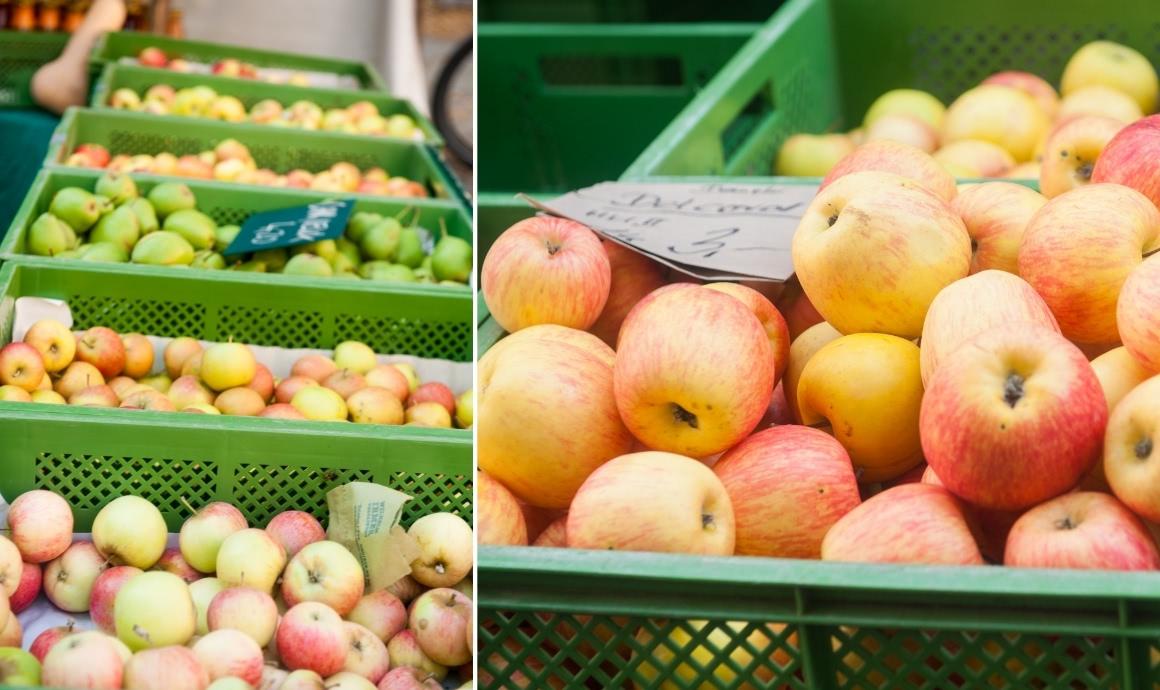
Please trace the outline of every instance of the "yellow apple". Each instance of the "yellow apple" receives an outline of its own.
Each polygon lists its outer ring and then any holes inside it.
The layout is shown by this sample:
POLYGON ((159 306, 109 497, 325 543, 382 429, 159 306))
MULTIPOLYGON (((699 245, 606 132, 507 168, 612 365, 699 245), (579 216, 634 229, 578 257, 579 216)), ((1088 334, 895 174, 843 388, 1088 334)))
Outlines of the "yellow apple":
POLYGON ((1007 86, 991 84, 979 86, 965 92, 949 106, 942 128, 942 140, 947 143, 967 139, 980 139, 1000 145, 1005 149, 1019 162, 1030 160, 1037 142, 1049 126, 1049 119, 1037 102, 1023 91, 1007 86))
MULTIPOLYGON (((1142 365, 1125 347, 1121 346, 1108 351, 1092 360, 1091 365, 1103 391, 1110 415, 1126 395, 1146 380, 1156 374, 1142 365)), ((1082 481, 1081 486, 1084 490, 1099 491, 1110 491, 1104 468, 1102 457, 1082 481)))
POLYGON ((1017 165, 1006 173, 1003 177, 1009 179, 1039 180, 1041 172, 1041 164, 1038 162, 1026 162, 1017 165))
POLYGON ((974 172, 973 177, 999 177, 1004 175, 1017 165, 1015 159, 1006 149, 992 142, 976 139, 964 139, 946 144, 933 154, 933 158, 950 172, 958 177, 963 177, 958 172, 969 171, 974 172))
POLYGON ((1083 46, 1072 56, 1065 67, 1061 81, 1061 90, 1065 97, 1082 88, 1094 85, 1106 86, 1122 92, 1132 98, 1142 112, 1149 113, 1155 111, 1160 83, 1155 69, 1148 58, 1132 48, 1109 41, 1094 41, 1083 46))
POLYGON ((891 173, 919 182, 936 195, 945 201, 952 199, 956 193, 954 177, 927 153, 913 146, 895 141, 879 140, 861 145, 852 153, 841 160, 823 179, 819 190, 823 190, 840 178, 858 172, 873 171, 891 173))
POLYGON ((865 130, 865 141, 890 140, 908 144, 928 153, 932 153, 938 148, 939 140, 938 131, 927 122, 914 116, 901 114, 888 114, 880 117, 865 130))
POLYGON ((1139 516, 1151 522, 1160 522, 1160 449, 1155 448, 1160 426, 1160 378, 1155 376, 1146 380, 1123 397, 1109 416, 1104 442, 1104 467, 1108 482, 1114 494, 1139 516))
POLYGON ((1143 117, 1144 113, 1131 97, 1113 88, 1099 85, 1092 85, 1076 89, 1062 98, 1056 122, 1062 123, 1078 115, 1096 115, 1112 118, 1126 125, 1143 117))
POLYGON ((825 345, 841 337, 841 333, 825 322, 821 322, 807 329, 792 341, 789 357, 789 363, 783 378, 784 392, 787 404, 794 419, 800 422, 801 416, 797 401, 797 390, 800 379, 801 373, 812 356, 825 345))
POLYGON ((785 635, 786 626, 781 624, 733 621, 721 623, 698 620, 675 622, 662 641, 650 630, 643 627, 635 637, 641 648, 649 652, 640 656, 636 672, 647 683, 654 683, 661 679, 658 685, 638 684, 638 687, 654 687, 660 690, 678 690, 691 687, 728 687, 740 690, 788 686, 786 680, 791 674, 791 651, 797 648, 796 632, 785 635), (717 655, 718 650, 729 650, 728 661, 721 660, 717 655), (702 669, 711 669, 713 680, 703 680, 702 669))
POLYGON ((1033 98, 1049 118, 1055 118, 1059 105, 1059 95, 1051 84, 1037 75, 1028 72, 1018 71, 1004 71, 993 74, 982 81, 982 85, 994 84, 1012 87, 1023 91, 1033 98))
POLYGON ((889 115, 909 115, 922 120, 937 130, 941 128, 946 109, 942 102, 928 92, 912 89, 895 89, 881 95, 869 107, 864 118, 863 127, 868 129, 880 118, 889 115))
POLYGON ((1077 187, 1089 184, 1096 161, 1106 145, 1123 126, 1121 122, 1112 118, 1096 115, 1080 115, 1071 118, 1056 128, 1049 136, 1045 145, 1039 180, 1041 192, 1048 198, 1052 198, 1077 187))
POLYGON ((1024 231, 1031 218, 1048 201, 1044 196, 1023 185, 1005 182, 988 182, 961 186, 959 193, 950 206, 962 218, 972 242, 971 274, 993 269, 1018 273, 1017 257, 1024 231))
POLYGON ((1120 337, 1125 347, 1143 366, 1152 371, 1160 371, 1160 322, 1157 318, 1157 301, 1160 297, 1160 257, 1150 257, 1132 271, 1124 283, 1117 302, 1116 321, 1120 337))
POLYGON ((787 176, 821 177, 825 175, 843 158, 854 150, 855 146, 848 136, 843 134, 797 134, 789 136, 779 149, 775 166, 775 174, 787 176))

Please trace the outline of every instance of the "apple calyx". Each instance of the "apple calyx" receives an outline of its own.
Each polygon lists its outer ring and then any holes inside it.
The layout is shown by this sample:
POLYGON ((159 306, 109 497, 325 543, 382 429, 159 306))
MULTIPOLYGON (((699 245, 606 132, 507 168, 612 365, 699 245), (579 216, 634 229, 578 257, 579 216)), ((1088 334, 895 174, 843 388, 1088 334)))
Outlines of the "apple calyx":
POLYGON ((1072 521, 1071 517, 1069 516, 1056 521, 1054 524, 1055 528, 1061 530, 1070 530, 1078 527, 1078 523, 1072 521))
POLYGON ((146 630, 139 625, 135 624, 132 629, 134 634, 144 640, 147 644, 151 644, 150 636, 147 630, 146 630))
POLYGON ((1024 394, 1024 378, 1019 374, 1012 372, 1008 376, 1004 384, 1004 391, 1003 398, 1010 408, 1014 408, 1024 394))
POLYGON ((839 214, 836 210, 833 214, 828 217, 827 222, 829 227, 833 227, 836 223, 839 217, 839 214))
POLYGON ((1094 168, 1094 163, 1089 162, 1083 164, 1076 169, 1075 177, 1081 181, 1085 182, 1089 182, 1094 168))
POLYGON ((1149 457, 1153 449, 1153 440, 1149 437, 1143 437, 1135 445, 1134 450, 1136 457, 1141 460, 1145 460, 1149 457))
POLYGON ((676 403, 672 403, 673 413, 674 418, 677 422, 687 424, 694 429, 699 429, 699 424, 697 416, 690 412, 680 405, 676 403))
POLYGON ((562 247, 561 243, 549 240, 545 240, 545 246, 548 252, 549 256, 554 256, 562 247))
POLYGON ((716 532, 716 523, 713 515, 706 513, 702 513, 702 522, 703 530, 709 532, 716 532))
POLYGON ((309 570, 308 573, 309 582, 312 584, 318 584, 322 581, 322 576, 318 571, 309 570))

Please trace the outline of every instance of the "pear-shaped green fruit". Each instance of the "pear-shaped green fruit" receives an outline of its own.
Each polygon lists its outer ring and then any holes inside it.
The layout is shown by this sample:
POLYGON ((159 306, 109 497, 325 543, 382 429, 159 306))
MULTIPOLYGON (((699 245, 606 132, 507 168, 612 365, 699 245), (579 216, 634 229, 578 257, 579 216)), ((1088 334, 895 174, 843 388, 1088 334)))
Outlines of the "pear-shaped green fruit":
POLYGON ((362 280, 361 276, 353 272, 336 272, 334 275, 335 278, 347 279, 362 280))
POLYGON ((429 254, 425 256, 417 269, 424 269, 428 271, 432 271, 432 256, 429 254))
POLYGON ((336 248, 338 252, 349 257, 352 262, 357 265, 362 262, 362 254, 358 244, 344 236, 336 239, 336 248))
POLYGON ((329 261, 337 252, 337 243, 331 239, 327 239, 307 244, 293 246, 290 254, 295 255, 305 253, 315 254, 329 261))
POLYGON ((230 270, 233 270, 243 272, 250 272, 267 273, 267 266, 264 262, 251 260, 247 262, 241 263, 231 267, 230 270))
POLYGON ((139 221, 137 215, 127 205, 115 209, 112 213, 102 216, 90 233, 89 240, 94 243, 114 243, 123 247, 126 252, 130 251, 140 238, 139 221))
POLYGON ((366 231, 359 242, 363 255, 372 260, 391 261, 395 259, 403 229, 400 223, 393 218, 386 218, 366 231))
POLYGON ((224 252, 234 240, 240 231, 240 226, 236 225, 220 225, 216 229, 213 249, 217 252, 224 252))
POLYGON ((418 282, 432 284, 438 282, 430 269, 421 265, 419 268, 414 269, 413 273, 417 281, 418 282))
POLYGON ((441 238, 436 244, 431 255, 431 264, 433 273, 438 280, 450 280, 465 283, 470 275, 472 268, 472 247, 470 243, 458 237, 447 235, 441 238))
POLYGON ((413 269, 418 267, 422 262, 425 255, 420 234, 415 228, 404 228, 400 234, 398 245, 394 260, 397 263, 413 269))
POLYGON ((138 197, 138 190, 135 182, 128 174, 107 172, 98 179, 94 189, 95 194, 106 196, 115 206, 119 206, 133 199, 138 197))
POLYGON ((336 252, 329 262, 335 274, 347 272, 354 272, 357 268, 357 264, 351 261, 347 255, 336 252))
POLYGON ((333 276, 333 270, 327 260, 319 256, 311 254, 300 254, 291 257, 284 267, 282 272, 287 275, 314 276, 333 276))
POLYGON ((27 239, 28 251, 35 255, 42 256, 57 256, 65 252, 76 248, 78 240, 76 233, 69 224, 50 213, 42 213, 29 228, 27 239))
POLYGON ((157 216, 151 203, 145 198, 139 197, 130 201, 126 206, 134 212, 138 220, 141 235, 145 235, 160 229, 160 225, 157 216))
POLYGON ((253 261, 257 261, 266 264, 266 269, 270 272, 281 272, 284 268, 289 258, 289 256, 285 248, 273 248, 255 252, 251 257, 253 261))
POLYGON ((413 270, 409 267, 398 264, 393 264, 385 267, 381 266, 376 266, 370 273, 368 277, 371 280, 387 282, 402 282, 413 283, 417 281, 413 270))
POLYGON ((99 194, 94 194, 94 198, 97 203, 100 215, 106 215, 114 210, 117 207, 109 197, 99 194))
POLYGON ((383 220, 383 216, 377 213, 367 212, 357 212, 352 215, 345 233, 348 238, 354 242, 359 242, 368 229, 376 225, 383 220))
POLYGON ((193 260, 195 251, 192 245, 182 236, 174 232, 162 230, 145 236, 136 245, 132 251, 131 258, 134 263, 153 265, 183 265, 188 266, 193 260))
POLYGON ((158 217, 163 220, 169 215, 177 211, 196 208, 196 199, 193 193, 186 184, 168 182, 156 185, 147 195, 148 199, 153 206, 158 217))
POLYGON ((84 261, 93 262, 103 262, 124 263, 129 261, 129 252, 122 244, 115 242, 97 242, 83 248, 80 252, 79 258, 84 261))
POLYGON ((389 261, 368 261, 359 266, 358 271, 359 275, 363 278, 369 278, 373 272, 392 265, 389 261))
POLYGON ((80 248, 68 250, 54 256, 54 258, 61 259, 80 259, 82 256, 82 252, 80 248))
POLYGON ((217 270, 224 270, 226 266, 224 257, 216 252, 207 249, 203 249, 196 252, 190 265, 193 268, 217 270))
POLYGON ((193 246, 195 250, 210 249, 214 246, 217 226, 213 219, 197 210, 183 209, 167 215, 162 226, 163 230, 177 233, 183 237, 193 246))
POLYGON ((60 190, 54 195, 48 210, 51 214, 65 223, 76 232, 85 232, 91 228, 101 216, 101 205, 96 197, 86 190, 75 187, 67 187, 60 190))

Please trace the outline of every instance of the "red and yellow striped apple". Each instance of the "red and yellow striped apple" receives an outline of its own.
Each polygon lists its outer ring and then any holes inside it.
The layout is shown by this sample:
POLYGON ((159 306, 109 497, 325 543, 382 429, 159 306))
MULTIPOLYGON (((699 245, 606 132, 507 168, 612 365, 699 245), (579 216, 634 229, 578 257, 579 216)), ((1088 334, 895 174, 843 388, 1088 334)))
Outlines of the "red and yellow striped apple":
POLYGON ((894 174, 919 183, 946 203, 956 195, 955 178, 927 153, 913 146, 895 141, 880 140, 863 144, 836 164, 822 181, 819 192, 845 176, 860 172, 881 172, 894 174))
POLYGON ((528 545, 528 532, 526 523, 518 501, 512 493, 497 480, 482 470, 477 473, 475 485, 476 495, 476 529, 480 545, 528 545))
POLYGON ((1048 137, 1045 145, 1039 178, 1040 190, 1046 197, 1053 198, 1067 191, 1091 183, 1097 161, 1107 144, 1123 127, 1123 123, 1115 119, 1096 115, 1078 115, 1057 126, 1048 137))
POLYGON ((971 274, 994 269, 1018 274, 1017 258, 1024 231, 1031 218, 1047 201, 1043 195, 1023 185, 1006 182, 986 182, 962 186, 957 197, 951 202, 951 208, 962 218, 972 243, 971 274))
POLYGON ((1018 567, 1117 570, 1160 570, 1160 554, 1149 532, 1142 522, 1115 497, 1099 492, 1074 492, 1057 497, 1030 509, 1015 522, 1008 536, 1003 565, 1018 567))

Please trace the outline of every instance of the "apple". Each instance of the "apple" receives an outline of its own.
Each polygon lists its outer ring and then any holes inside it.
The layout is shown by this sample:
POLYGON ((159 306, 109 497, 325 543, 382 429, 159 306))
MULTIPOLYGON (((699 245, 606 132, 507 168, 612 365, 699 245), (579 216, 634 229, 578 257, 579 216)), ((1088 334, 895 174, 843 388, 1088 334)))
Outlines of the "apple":
POLYGON ((123 369, 125 375, 135 379, 147 376, 152 370, 155 355, 152 343, 147 337, 138 333, 132 333, 121 336, 125 354, 125 363, 123 369))
POLYGON ((670 552, 712 555, 732 555, 735 542, 734 514, 725 487, 712 471, 699 462, 676 454, 652 451, 628 454, 612 460, 593 472, 579 490, 569 509, 566 529, 569 548, 670 552), (627 513, 636 516, 631 522, 623 519, 627 513))
POLYGON ((350 410, 342 396, 330 389, 322 386, 308 386, 302 388, 295 393, 290 404, 307 419, 319 421, 346 421, 350 410))
POLYGON ((441 512, 426 515, 413 522, 407 533, 415 540, 419 553, 418 557, 411 563, 412 577, 421 584, 430 587, 445 587, 457 583, 470 573, 473 563, 473 533, 470 525, 462 518, 452 513, 441 512))
POLYGON ((406 419, 405 411, 402 404, 393 392, 386 389, 374 386, 368 386, 352 394, 346 401, 351 421, 363 424, 381 424, 394 425, 403 424, 406 419))
POLYGON ((320 384, 338 369, 337 364, 331 359, 323 355, 312 354, 301 357, 293 365, 291 371, 291 377, 308 378, 320 384))
POLYGON ((286 551, 264 529, 248 528, 231 533, 221 542, 216 561, 216 575, 227 587, 240 586, 252 587, 267 593, 271 592, 276 581, 286 564, 286 551))
POLYGON ((285 551, 288 557, 292 558, 306 545, 326 539, 326 533, 316 518, 312 515, 303 511, 285 511, 273 517, 266 527, 267 532, 285 551))
POLYGON ((74 394, 68 398, 68 404, 83 407, 104 407, 111 408, 118 407, 120 403, 119 399, 109 386, 105 385, 100 385, 86 388, 74 394))
POLYGON ((1115 495, 1130 509, 1144 519, 1153 522, 1160 522, 1160 510, 1156 501, 1160 493, 1160 471, 1152 458, 1156 455, 1153 451, 1154 441, 1160 422, 1156 412, 1155 401, 1160 392, 1160 378, 1153 376, 1131 389, 1114 408, 1108 420, 1103 449, 1103 460, 1107 481, 1115 495))
POLYGON ((410 394, 410 386, 407 377, 395 366, 387 364, 379 364, 365 374, 365 379, 368 386, 382 388, 388 390, 401 402, 407 399, 410 394))
MULTIPOLYGON (((635 250, 610 240, 601 240, 609 260, 611 280, 608 299, 600 315, 588 330, 614 349, 622 323, 634 306, 648 294, 664 285, 666 270, 664 266, 635 250)), ((789 140, 781 149, 783 156, 789 140)), ((834 163, 841 157, 843 153, 834 159, 834 163)))
POLYGON ((782 382, 783 390, 792 419, 800 422, 801 418, 800 411, 797 404, 797 390, 802 371, 809 360, 817 351, 830 342, 843 336, 830 325, 823 321, 806 329, 792 341, 790 349, 789 362, 782 382))
POLYGON ((221 629, 209 633, 193 644, 192 651, 207 672, 211 681, 226 677, 237 677, 254 687, 260 682, 264 663, 263 651, 254 640, 241 631, 230 629, 221 629))
POLYGON ((378 686, 378 690, 441 690, 443 686, 430 674, 417 668, 403 666, 392 669, 383 677, 378 686))
POLYGON ((105 379, 95 367, 88 363, 75 361, 67 366, 64 372, 56 382, 54 388, 57 393, 67 399, 87 388, 105 385, 105 379))
POLYGON ((407 408, 404 412, 404 420, 405 424, 437 428, 452 428, 451 416, 442 404, 434 402, 423 402, 407 408))
POLYGON ((786 138, 778 152, 775 164, 775 174, 781 176, 821 177, 829 173, 838 162, 855 150, 855 143, 846 135, 837 133, 825 134, 798 133, 786 138))
POLYGON ((980 85, 988 85, 992 84, 1011 87, 1022 91, 1033 98, 1048 118, 1054 118, 1059 108, 1059 96, 1052 85, 1037 75, 1022 71, 1002 71, 991 75, 982 81, 980 85))
POLYGON ((1160 87, 1156 71, 1147 57, 1129 47, 1109 41, 1094 41, 1086 44, 1074 53, 1066 65, 1061 80, 1061 91, 1065 97, 1077 90, 1086 86, 1099 85, 1114 88, 1130 96, 1143 112, 1151 112, 1156 109, 1158 92, 1160 87))
POLYGON ((263 649, 273 638, 278 621, 278 608, 270 594, 250 587, 227 587, 213 597, 207 610, 207 626, 210 631, 225 629, 233 629, 242 631, 252 638, 263 649))
POLYGON ((30 393, 37 390, 46 373, 44 363, 39 351, 31 345, 21 342, 6 345, 0 349, 0 384, 16 386, 30 393))
POLYGON ((924 483, 907 483, 888 489, 870 498, 838 520, 822 540, 822 560, 838 561, 959 565, 982 565, 983 560, 964 514, 962 503, 944 488, 924 483))
POLYGON ((10 611, 14 613, 19 613, 28 608, 37 598, 41 591, 43 576, 43 569, 40 564, 25 562, 22 565, 20 583, 9 599, 10 611))
POLYGON ((395 368, 404 375, 408 383, 408 394, 413 393, 421 383, 420 379, 416 370, 412 364, 404 362, 395 362, 388 365, 395 368))
POLYGON ((1034 214, 1047 203, 1047 198, 1024 185, 1005 182, 987 182, 979 184, 964 185, 951 204, 951 209, 962 217, 972 244, 971 274, 993 269, 1018 274, 1018 252, 1025 228, 1034 214))
POLYGON ((869 128, 881 117, 893 114, 911 115, 920 119, 936 129, 941 129, 946 109, 945 105, 935 97, 927 92, 913 89, 894 89, 879 96, 866 111, 863 122, 863 128, 869 128))
POLYGON ((460 394, 455 403, 455 422, 458 427, 464 429, 471 429, 474 419, 474 389, 469 389, 460 394))
POLYGON ((277 650, 285 667, 292 670, 308 669, 326 677, 343 670, 349 645, 347 633, 341 618, 332 608, 317 602, 304 602, 293 606, 286 612, 277 628, 276 639, 277 650))
POLYGON ((257 363, 254 377, 247 387, 255 391, 260 397, 264 404, 273 398, 275 387, 275 381, 270 369, 261 363, 257 363))
POLYGON ((325 679, 325 687, 331 690, 376 690, 376 685, 362 675, 347 671, 342 671, 325 679))
POLYGON ((345 341, 335 346, 333 361, 339 370, 347 370, 363 376, 378 364, 376 354, 370 347, 363 343, 354 341, 345 341))
POLYGON ((480 545, 499 545, 526 546, 528 542, 528 532, 526 523, 518 501, 512 493, 498 481, 485 472, 481 470, 477 473, 475 482, 476 526, 480 545))
POLYGON ((152 389, 145 389, 131 393, 120 403, 120 408, 127 409, 147 410, 163 412, 173 412, 177 411, 174 405, 166 395, 152 389))
POLYGON ((41 356, 45 370, 50 373, 60 372, 73 362, 76 352, 76 338, 66 325, 54 320, 46 319, 38 321, 31 326, 25 334, 23 342, 31 346, 38 351, 41 356))
POLYGON ((74 520, 71 508, 67 501, 56 493, 44 490, 32 490, 19 495, 10 505, 7 518, 10 537, 25 561, 38 564, 47 562, 62 554, 72 542, 74 520))
POLYGON ((289 404, 295 395, 301 388, 309 386, 318 386, 320 384, 312 378, 301 376, 291 376, 278 383, 275 389, 274 398, 277 404, 289 404))
POLYGON ((121 587, 115 598, 114 609, 114 620, 117 637, 134 651, 186 644, 196 632, 197 614, 188 585, 178 576, 162 571, 149 571, 128 579, 121 587))
POLYGON ((44 571, 43 589, 47 598, 59 609, 69 612, 81 613, 89 610, 91 594, 94 582, 98 576, 108 565, 105 559, 91 542, 79 541, 73 543, 63 554, 46 565, 44 571))
POLYGON ((1036 506, 1026 512, 1015 522, 1008 537, 1003 564, 1015 567, 1098 569, 1103 570, 1160 570, 1160 554, 1148 530, 1136 515, 1114 497, 1100 492, 1076 492, 1060 496, 1036 506))
POLYGON ((550 523, 537 537, 531 545, 539 547, 567 548, 567 535, 566 531, 567 519, 567 514, 550 523))
POLYGON ((1065 338, 1080 344, 1099 345, 1119 342, 1116 303, 1125 280, 1146 254, 1160 247, 1160 212, 1142 193, 1118 184, 1092 184, 1071 190, 1051 200, 1033 216, 1025 231, 1018 259, 1019 273, 1040 295, 1051 309, 1065 338))
MULTIPOLYGON (((29 396, 29 401, 35 403, 64 405, 68 402, 57 393, 51 390, 37 390, 29 396)), ((6 387, 12 389, 17 390, 26 395, 28 394, 21 389, 15 389, 15 387, 6 387)))
POLYGON ((360 390, 366 388, 367 384, 365 377, 363 375, 348 369, 339 369, 325 379, 322 383, 323 387, 327 388, 337 393, 345 400, 360 390))
POLYGON ((814 353, 802 370, 796 392, 798 409, 803 425, 829 424, 834 434, 851 458, 858 481, 868 483, 891 480, 920 464, 922 456, 919 434, 919 415, 923 398, 919 348, 911 342, 895 336, 869 333, 858 333, 833 340, 814 353))
POLYGON ((211 680, 198 657, 191 649, 182 646, 171 645, 137 652, 124 666, 124 690, 205 690, 211 680))
POLYGON ((126 352, 124 344, 120 336, 114 331, 108 328, 97 326, 77 336, 76 357, 79 361, 86 362, 97 368, 106 380, 118 376, 124 369, 126 361, 126 352))
POLYGON ((49 628, 40 633, 33 641, 29 648, 29 652, 39 661, 43 663, 44 659, 53 646, 63 638, 73 634, 75 631, 75 621, 70 621, 66 625, 49 628))
POLYGON ((205 690, 254 690, 255 686, 235 676, 226 676, 210 683, 205 690))
POLYGON ((384 641, 366 627, 353 622, 344 622, 343 626, 348 636, 348 645, 344 667, 344 671, 354 673, 367 679, 373 684, 378 683, 389 669, 390 665, 389 655, 384 641))
POLYGON ((200 375, 204 383, 212 389, 220 392, 233 388, 247 386, 252 382, 257 370, 257 363, 252 352, 246 345, 238 343, 218 343, 210 346, 203 352, 200 375))
POLYGON ((346 615, 364 594, 364 574, 360 563, 345 546, 333 541, 323 540, 304 545, 290 560, 282 576, 281 594, 288 607, 307 601, 323 603, 335 610, 339 615, 346 615))
POLYGON ((436 382, 421 383, 407 400, 407 406, 410 407, 419 404, 431 402, 437 403, 446 409, 449 415, 455 414, 456 397, 449 387, 442 383, 436 382))
POLYGON ((1092 174, 1092 181, 1098 183, 1116 183, 1133 188, 1146 196, 1155 204, 1160 203, 1160 170, 1150 163, 1152 153, 1160 143, 1160 115, 1153 115, 1134 122, 1123 128, 1108 141, 1099 156, 1092 174))
POLYGON ((380 590, 363 596, 346 616, 347 620, 365 627, 385 643, 406 627, 407 621, 407 613, 404 604, 397 596, 386 590, 380 590))
POLYGON ((266 405, 260 394, 252 388, 243 386, 225 390, 214 399, 214 406, 225 415, 236 416, 256 416, 264 410, 266 405))
POLYGON ((325 680, 318 674, 312 670, 304 669, 298 669, 286 675, 285 680, 273 690, 326 690, 328 686, 325 680))
POLYGON ((833 437, 819 430, 793 425, 784 425, 758 432, 724 454, 712 468, 729 495, 734 514, 736 537, 735 554, 819 559, 822 539, 833 524, 861 502, 856 479, 849 455, 833 437))
POLYGON ((42 662, 41 683, 47 687, 68 688, 85 688, 89 690, 121 690, 124 666, 120 651, 111 638, 101 633, 91 631, 68 635, 48 651, 42 662))
POLYGON ((93 623, 102 631, 113 636, 116 632, 114 613, 114 606, 117 594, 125 583, 136 576, 142 574, 142 570, 132 566, 115 566, 100 572, 92 583, 89 612, 93 623))
POLYGON ((1030 285, 1016 275, 998 270, 985 270, 951 284, 940 292, 930 306, 922 332, 920 358, 923 384, 928 385, 941 362, 954 353, 963 343, 984 332, 1009 324, 1022 323, 1028 328, 1043 328, 1059 333, 1059 327, 1049 307, 1030 285))
POLYGON ((865 131, 865 141, 869 142, 883 140, 893 141, 907 144, 928 153, 932 153, 938 148, 939 134, 931 125, 921 119, 914 116, 901 114, 891 114, 880 117, 870 126, 865 131))
POLYGON ((119 399, 123 400, 133 394, 145 390, 154 390, 154 389, 126 376, 122 375, 111 380, 107 383, 108 387, 112 389, 119 399))
POLYGON ((614 397, 612 368, 616 354, 597 337, 568 328, 545 325, 528 328, 501 340, 484 354, 478 364, 480 420, 477 445, 479 467, 504 484, 520 499, 541 507, 566 508, 585 478, 603 462, 628 452, 635 441, 621 420, 614 397), (568 416, 544 415, 542 410, 568 410, 568 416), (585 434, 575 434, 577 428, 585 429, 585 434))
POLYGON ((197 614, 196 635, 204 635, 209 632, 208 621, 208 609, 214 597, 226 588, 217 577, 203 577, 189 584, 190 592, 197 614))
POLYGON ((29 393, 22 388, 10 384, 5 386, 0 386, 0 401, 17 402, 25 402, 23 403, 33 402, 32 397, 29 393))
POLYGON ((455 666, 469 662, 472 656, 465 639, 468 621, 472 608, 472 601, 453 589, 437 588, 424 593, 411 604, 408 625, 424 654, 437 663, 447 666, 455 666))
POLYGON ((948 143, 933 154, 933 158, 949 172, 958 177, 1002 177, 1009 173, 1017 164, 1016 160, 1006 149, 992 142, 975 139, 966 139, 948 143))
POLYGON ((215 395, 199 381, 196 376, 181 376, 174 380, 168 390, 167 395, 177 410, 183 410, 193 405, 204 404, 212 404, 215 395))
POLYGON ((188 584, 196 581, 204 577, 202 573, 192 567, 184 558, 179 548, 167 548, 151 570, 167 572, 176 575, 188 584))
POLYGON ((1010 179, 1039 180, 1041 171, 1041 165, 1037 160, 1023 163, 1017 165, 1008 171, 1003 177, 1010 179))
POLYGON ((971 242, 963 221, 942 201, 912 181, 884 172, 865 172, 848 175, 820 191, 805 212, 793 236, 792 251, 797 276, 810 300, 830 324, 843 333, 876 332, 911 338, 919 336, 929 304, 943 287, 970 273, 971 242))
POLYGON ((893 141, 881 140, 864 144, 840 161, 824 178, 819 189, 819 193, 843 177, 860 172, 873 172, 888 173, 916 182, 946 203, 956 195, 955 178, 927 153, 910 145, 893 141))
POLYGON ((447 676, 448 670, 446 666, 439 664, 426 655, 421 648, 414 633, 410 630, 403 630, 392 638, 387 644, 389 654, 393 668, 406 667, 414 668, 429 675, 437 681, 441 681, 447 676))
POLYGON ((30 653, 16 647, 0 648, 0 682, 9 687, 31 687, 41 685, 41 665, 39 660, 30 653))
POLYGON ((166 548, 168 529, 160 510, 146 499, 136 496, 121 496, 106 504, 97 514, 92 524, 93 543, 103 556, 113 565, 130 565, 147 570, 156 563, 166 548))
POLYGON ((1046 197, 1053 198, 1067 191, 1091 183, 1096 163, 1107 144, 1123 127, 1123 123, 1115 119, 1096 115, 1078 115, 1056 127, 1046 141, 1039 178, 1040 189, 1046 197))
POLYGON ((736 283, 708 283, 704 287, 727 294, 740 301, 752 311, 762 326, 770 343, 770 348, 773 356, 774 374, 775 382, 780 381, 788 364, 790 340, 787 323, 784 318, 771 301, 755 289, 736 283))
POLYGON ((166 373, 163 373, 144 378, 140 380, 140 384, 148 386, 163 393, 167 393, 172 384, 172 380, 166 373))
POLYGON ((200 342, 192 338, 186 337, 178 337, 167 344, 163 352, 163 358, 167 373, 171 379, 177 379, 180 375, 185 363, 192 357, 202 352, 203 348, 200 342))
POLYGON ((1032 97, 1020 89, 996 84, 979 85, 963 93, 948 108, 941 132, 943 140, 948 143, 968 139, 988 141, 1002 146, 1019 162, 1030 160, 1037 143, 1049 126, 1048 116, 1032 97))
POLYGON ((218 553, 224 540, 233 533, 247 528, 247 522, 243 514, 236 508, 228 503, 218 501, 208 504, 184 522, 179 533, 179 543, 182 555, 187 563, 202 573, 212 573, 216 570, 218 553))
POLYGON ((943 484, 956 495, 983 508, 1014 510, 1030 507, 1070 490, 1098 459, 1108 414, 1100 384, 1082 352, 1062 336, 1046 328, 1029 328, 1021 323, 996 326, 966 342, 938 365, 923 397, 920 424, 922 447, 926 460, 943 484))
POLYGON ((481 278, 484 297, 493 318, 505 331, 512 332, 537 324, 556 324, 585 330, 595 323, 608 299, 611 280, 611 268, 608 256, 595 233, 588 228, 571 220, 546 215, 522 220, 505 230, 490 248, 482 263, 481 278))

